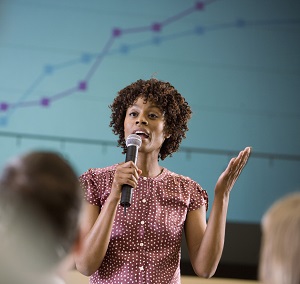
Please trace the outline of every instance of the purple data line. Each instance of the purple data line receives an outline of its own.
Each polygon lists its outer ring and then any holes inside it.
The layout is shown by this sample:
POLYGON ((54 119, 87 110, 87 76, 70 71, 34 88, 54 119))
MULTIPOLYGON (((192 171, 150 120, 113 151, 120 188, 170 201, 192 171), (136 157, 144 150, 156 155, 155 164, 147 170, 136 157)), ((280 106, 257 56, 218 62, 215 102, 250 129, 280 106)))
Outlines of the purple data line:
POLYGON ((13 108, 22 107, 29 107, 36 106, 40 105, 40 100, 33 100, 35 101, 30 101, 15 103, 11 105, 13 108))
POLYGON ((206 5, 210 4, 215 1, 219 1, 217 0, 211 0, 209 1, 200 1, 196 2, 194 6, 190 8, 186 9, 188 10, 183 11, 178 14, 171 17, 167 19, 160 23, 163 25, 166 25, 170 23, 178 20, 192 13, 196 10, 203 10, 206 5))
MULTIPOLYGON (((18 102, 10 105, 2 104, 2 110, 13 109, 17 107, 25 107, 29 106, 36 105, 48 106, 53 100, 57 100, 61 98, 69 95, 77 91, 85 91, 87 87, 87 83, 91 78, 100 64, 102 60, 112 45, 115 38, 121 36, 122 33, 135 33, 147 31, 151 31, 160 32, 162 24, 157 22, 149 26, 139 27, 126 29, 122 30, 120 29, 114 29, 111 36, 104 47, 101 53, 97 57, 94 63, 89 70, 86 75, 85 80, 80 83, 79 86, 70 89, 59 93, 51 97, 45 97, 39 100, 23 102, 24 98, 33 90, 33 85, 18 102)), ((201 1, 197 1, 194 6, 176 15, 169 18, 161 23, 168 24, 184 17, 190 14, 196 10, 201 10, 204 8, 205 2, 201 1)), ((56 68, 63 67, 67 66, 64 64, 62 65, 57 65, 56 68)), ((37 83, 32 84, 36 85, 37 83)))
POLYGON ((101 62, 103 58, 106 53, 110 48, 112 45, 114 41, 115 36, 111 36, 104 47, 102 51, 97 57, 95 62, 90 69, 87 74, 85 78, 85 81, 88 82, 95 72, 97 68, 101 62))
POLYGON ((161 25, 166 25, 176 21, 194 12, 195 11, 195 7, 191 7, 191 8, 186 9, 188 10, 182 11, 182 12, 167 19, 161 22, 161 25))
MULTIPOLYGON (((62 68, 80 61, 84 61, 88 62, 94 58, 94 62, 86 74, 85 79, 79 82, 77 86, 71 88, 60 92, 52 96, 47 97, 43 97, 37 100, 31 101, 24 101, 41 82, 45 77, 45 73, 41 74, 31 85, 19 100, 20 101, 10 104, 4 102, 0 102, 0 112, 4 112, 9 111, 10 115, 16 107, 27 107, 35 105, 48 106, 52 101, 57 100, 70 95, 76 92, 85 92, 88 86, 88 82, 92 77, 101 63, 103 59, 109 52, 116 38, 121 36, 125 33, 136 33, 150 31, 155 32, 159 32, 163 26, 179 20, 195 11, 202 11, 207 5, 220 0, 204 0, 202 1, 196 1, 193 6, 170 17, 164 20, 154 22, 148 26, 143 26, 124 29, 118 28, 114 28, 111 33, 111 35, 101 52, 97 55, 90 55, 79 60, 75 60, 55 65, 49 65, 51 73, 53 68, 57 69, 62 68)), ((212 25, 208 27, 204 29, 210 31, 232 27, 237 26, 237 27, 261 25, 293 24, 300 24, 300 19, 283 19, 281 20, 269 20, 251 21, 241 20, 231 23, 225 23, 212 25)), ((181 33, 163 38, 169 40, 173 37, 186 35, 186 31, 181 33)), ((141 42, 139 46, 145 45, 146 42, 141 42)), ((138 45, 134 46, 138 48, 138 45)))
POLYGON ((147 31, 151 30, 158 31, 160 30, 160 26, 169 24, 178 20, 192 13, 196 10, 202 10, 204 6, 204 2, 196 2, 195 6, 194 6, 183 11, 163 21, 159 22, 157 22, 149 26, 139 27, 123 29, 122 32, 125 33, 135 33, 147 31))
POLYGON ((141 32, 150 31, 152 28, 152 26, 143 26, 145 27, 140 27, 132 28, 122 29, 122 33, 137 33, 141 32))
POLYGON ((43 106, 48 106, 52 101, 57 100, 63 97, 70 95, 78 90, 78 87, 73 87, 71 88, 66 90, 51 97, 52 98, 44 97, 41 99, 32 101, 20 102, 12 104, 10 105, 14 108, 19 107, 25 107, 38 106, 42 105, 43 106))
POLYGON ((75 92, 78 91, 78 86, 74 87, 71 87, 71 88, 57 94, 51 97, 51 101, 57 100, 70 95, 75 92))

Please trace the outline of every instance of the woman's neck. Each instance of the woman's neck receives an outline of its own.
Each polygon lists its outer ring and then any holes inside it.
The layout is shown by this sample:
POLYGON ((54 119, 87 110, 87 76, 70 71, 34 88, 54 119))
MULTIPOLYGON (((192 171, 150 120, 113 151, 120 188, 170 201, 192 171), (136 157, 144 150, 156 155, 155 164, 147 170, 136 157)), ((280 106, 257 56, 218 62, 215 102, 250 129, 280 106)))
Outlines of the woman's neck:
POLYGON ((157 176, 162 172, 163 168, 159 165, 158 161, 158 157, 156 156, 143 155, 139 155, 138 157, 137 164, 138 168, 142 170, 142 176, 147 177, 155 177, 157 176))

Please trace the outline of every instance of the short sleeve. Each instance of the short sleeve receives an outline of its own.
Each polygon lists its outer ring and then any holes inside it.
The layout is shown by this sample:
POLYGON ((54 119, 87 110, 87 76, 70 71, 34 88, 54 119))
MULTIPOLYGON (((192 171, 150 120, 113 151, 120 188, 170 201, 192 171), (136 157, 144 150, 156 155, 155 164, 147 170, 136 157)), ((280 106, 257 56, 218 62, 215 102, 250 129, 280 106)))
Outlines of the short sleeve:
POLYGON ((206 212, 208 209, 208 196, 207 191, 202 188, 198 183, 194 182, 192 182, 191 187, 190 203, 189 206, 188 211, 192 211, 197 209, 201 207, 201 206, 205 206, 206 208, 206 212))
POLYGON ((98 187, 97 182, 95 177, 95 173, 93 169, 89 169, 88 171, 84 173, 79 177, 79 181, 82 187, 84 192, 84 196, 85 200, 94 205, 100 206, 100 201, 98 187))

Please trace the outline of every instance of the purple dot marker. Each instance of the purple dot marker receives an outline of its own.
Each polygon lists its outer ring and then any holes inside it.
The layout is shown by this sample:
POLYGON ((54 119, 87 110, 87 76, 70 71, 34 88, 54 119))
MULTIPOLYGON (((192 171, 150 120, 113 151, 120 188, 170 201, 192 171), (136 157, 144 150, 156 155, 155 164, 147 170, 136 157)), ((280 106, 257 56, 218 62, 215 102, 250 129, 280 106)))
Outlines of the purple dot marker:
POLYGON ((78 89, 82 91, 86 90, 87 88, 87 83, 85 81, 81 81, 78 86, 78 89))
POLYGON ((152 26, 152 30, 156 32, 159 32, 161 29, 161 24, 159 23, 154 23, 152 26))
POLYGON ((112 33, 114 37, 118 37, 121 36, 122 32, 121 29, 117 28, 116 28, 114 29, 113 29, 112 33))
POLYGON ((196 2, 195 8, 198 10, 203 10, 204 8, 204 2, 200 1, 198 2, 196 2))
POLYGON ((40 102, 42 106, 49 106, 50 102, 49 98, 42 98, 40 102))
POLYGON ((8 108, 8 104, 4 102, 3 102, 1 103, 0 104, 0 111, 6 111, 8 108))

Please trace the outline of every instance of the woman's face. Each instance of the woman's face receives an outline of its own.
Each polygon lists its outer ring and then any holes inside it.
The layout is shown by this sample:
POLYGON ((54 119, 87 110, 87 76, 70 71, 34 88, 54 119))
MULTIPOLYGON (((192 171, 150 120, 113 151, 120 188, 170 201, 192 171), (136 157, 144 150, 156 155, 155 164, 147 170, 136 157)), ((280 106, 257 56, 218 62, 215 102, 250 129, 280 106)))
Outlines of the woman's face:
POLYGON ((129 134, 136 134, 140 136, 142 140, 142 145, 139 151, 142 152, 155 152, 159 153, 161 147, 166 137, 164 133, 164 122, 165 124, 164 116, 162 112, 153 102, 149 101, 145 102, 144 97, 139 97, 127 110, 124 122, 125 140, 129 134))

